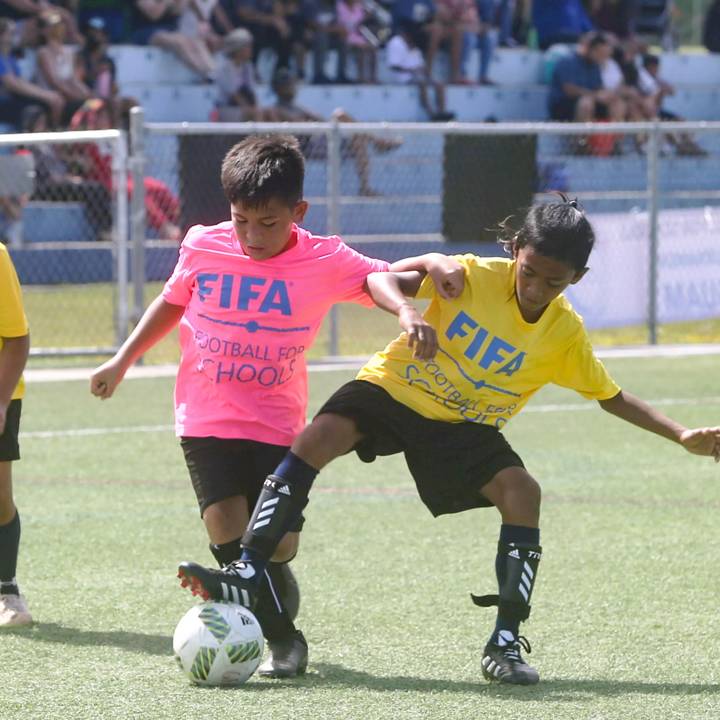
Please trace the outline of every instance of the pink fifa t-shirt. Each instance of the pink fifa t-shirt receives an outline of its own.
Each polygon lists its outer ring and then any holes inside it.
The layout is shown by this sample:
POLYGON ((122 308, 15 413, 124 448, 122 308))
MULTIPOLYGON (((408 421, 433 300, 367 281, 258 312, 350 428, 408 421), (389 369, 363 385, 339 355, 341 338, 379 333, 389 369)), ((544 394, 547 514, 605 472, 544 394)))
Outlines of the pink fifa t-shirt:
POLYGON ((370 306, 374 304, 363 288, 368 273, 388 270, 387 262, 370 259, 346 246, 339 237, 318 237, 294 225, 295 244, 286 251, 264 261, 253 260, 244 253, 229 221, 211 227, 197 226, 190 229, 181 246, 178 262, 162 293, 165 302, 186 307, 179 326, 181 357, 175 388, 175 423, 178 436, 250 439, 275 445, 289 445, 305 425, 307 398, 306 350, 310 347, 328 310, 336 302, 355 302, 370 306))

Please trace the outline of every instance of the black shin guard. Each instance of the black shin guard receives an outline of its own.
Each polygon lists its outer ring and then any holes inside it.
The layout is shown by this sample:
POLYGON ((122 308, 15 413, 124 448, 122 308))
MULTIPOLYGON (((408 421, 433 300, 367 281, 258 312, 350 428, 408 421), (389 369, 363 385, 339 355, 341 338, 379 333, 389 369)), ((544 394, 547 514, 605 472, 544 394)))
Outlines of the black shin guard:
POLYGON ((498 614, 524 622, 529 617, 531 609, 530 601, 542 552, 541 546, 528 544, 514 543, 509 544, 498 543, 498 554, 504 566, 498 595, 471 596, 474 603, 481 607, 498 606, 498 614))
POLYGON ((245 533, 242 538, 242 546, 268 560, 272 555, 281 539, 299 517, 308 501, 307 492, 304 493, 275 475, 269 475, 266 479, 245 533))

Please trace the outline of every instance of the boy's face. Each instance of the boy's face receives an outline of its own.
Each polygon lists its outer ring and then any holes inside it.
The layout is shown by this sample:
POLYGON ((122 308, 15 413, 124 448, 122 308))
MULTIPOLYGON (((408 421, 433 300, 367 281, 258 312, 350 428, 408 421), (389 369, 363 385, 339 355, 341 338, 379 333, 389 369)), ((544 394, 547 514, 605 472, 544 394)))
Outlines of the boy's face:
POLYGON ((235 50, 230 56, 232 62, 237 65, 240 66, 248 62, 252 57, 252 53, 253 49, 251 44, 242 48, 235 50))
POLYGON ((246 207, 242 202, 231 203, 231 216, 235 232, 244 252, 254 260, 265 260, 281 253, 289 242, 293 223, 301 223, 309 207, 306 201, 300 201, 292 208, 280 200, 273 198, 264 206, 253 208, 246 207))
POLYGON ((516 269, 515 289, 517 301, 523 318, 528 322, 535 322, 540 318, 548 304, 557 297, 571 284, 577 283, 586 272, 588 268, 578 271, 570 265, 565 262, 540 254, 530 246, 515 249, 516 269))

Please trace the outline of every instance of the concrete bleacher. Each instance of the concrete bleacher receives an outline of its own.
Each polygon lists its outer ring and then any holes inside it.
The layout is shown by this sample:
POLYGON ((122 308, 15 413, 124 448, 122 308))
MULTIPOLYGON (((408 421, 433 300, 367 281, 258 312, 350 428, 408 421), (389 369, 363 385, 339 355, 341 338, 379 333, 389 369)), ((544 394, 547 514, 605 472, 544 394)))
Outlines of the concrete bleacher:
MULTIPOLYGON (((215 92, 213 86, 199 84, 199 78, 170 54, 156 48, 129 46, 114 46, 112 54, 118 66, 118 81, 123 94, 134 96, 143 102, 149 121, 193 121, 209 119, 214 104, 215 92)), ((501 120, 541 120, 546 118, 546 86, 542 80, 547 74, 543 53, 534 49, 496 49, 490 71, 490 79, 498 84, 494 87, 452 86, 448 88, 447 106, 457 114, 459 120, 476 121, 491 116, 501 120)), ((329 114, 336 107, 341 106, 362 120, 423 120, 414 89, 384 84, 379 86, 323 86, 301 85, 297 101, 323 114, 329 114)), ((665 54, 662 59, 662 75, 677 88, 677 95, 667 100, 668 107, 690 119, 720 119, 720 55, 665 54)), ((273 58, 267 53, 260 56, 259 71, 263 81, 259 91, 261 105, 274 101, 268 82, 273 58)), ((477 77, 478 55, 474 51, 468 63, 468 76, 477 77)), ((388 79, 388 71, 381 51, 379 75, 381 81, 388 79)), ((437 74, 443 71, 442 58, 436 68, 437 74)))

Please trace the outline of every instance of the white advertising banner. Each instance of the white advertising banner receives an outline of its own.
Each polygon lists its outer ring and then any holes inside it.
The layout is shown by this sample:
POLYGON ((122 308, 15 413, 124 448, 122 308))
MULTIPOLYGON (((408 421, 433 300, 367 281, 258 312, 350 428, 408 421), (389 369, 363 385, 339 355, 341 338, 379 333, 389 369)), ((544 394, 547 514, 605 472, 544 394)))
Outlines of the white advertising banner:
MULTIPOLYGON (((577 286, 569 287, 566 294, 589 328, 606 328, 647 323, 648 317, 649 257, 648 216, 646 212, 618 214, 596 214, 590 218, 597 235, 597 243, 589 262, 590 270, 577 286)), ((658 277, 657 292, 658 322, 679 322, 720 317, 720 208, 662 210, 659 221, 658 277)))

